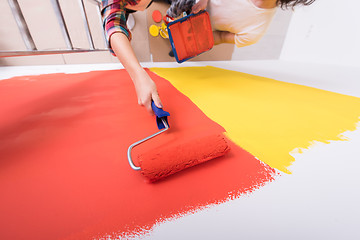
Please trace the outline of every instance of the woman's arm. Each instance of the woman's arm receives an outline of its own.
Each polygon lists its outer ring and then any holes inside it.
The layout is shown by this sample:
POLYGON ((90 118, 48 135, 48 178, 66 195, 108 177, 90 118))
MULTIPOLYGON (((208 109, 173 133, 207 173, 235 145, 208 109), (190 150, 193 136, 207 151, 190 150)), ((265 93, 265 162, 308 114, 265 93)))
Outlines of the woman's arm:
POLYGON ((110 36, 110 43, 114 52, 121 63, 129 74, 134 84, 136 91, 138 100, 138 104, 145 107, 149 113, 153 114, 151 106, 151 101, 152 99, 157 107, 162 108, 162 104, 159 96, 157 90, 156 85, 150 77, 142 67, 137 59, 130 43, 126 35, 120 32, 116 32, 110 36))
POLYGON ((215 30, 217 31, 213 31, 214 43, 214 45, 217 45, 223 43, 228 43, 235 44, 235 35, 236 34, 225 31, 219 31, 215 30))
POLYGON ((124 0, 113 1, 106 0, 102 0, 102 11, 101 11, 104 23, 103 24, 111 52, 117 57, 129 74, 134 84, 138 99, 139 105, 145 106, 149 113, 153 113, 151 106, 152 99, 157 107, 161 108, 161 102, 157 90, 156 85, 146 72, 141 66, 135 55, 130 43, 131 37, 131 33, 126 25, 126 8, 127 2, 124 0))

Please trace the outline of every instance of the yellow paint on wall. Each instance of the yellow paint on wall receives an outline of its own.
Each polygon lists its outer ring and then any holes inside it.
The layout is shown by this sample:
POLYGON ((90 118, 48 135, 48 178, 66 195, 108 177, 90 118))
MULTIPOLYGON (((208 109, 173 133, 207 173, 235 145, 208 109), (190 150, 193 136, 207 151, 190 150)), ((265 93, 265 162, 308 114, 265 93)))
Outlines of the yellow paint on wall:
POLYGON ((360 98, 335 93, 314 88, 278 81, 271 79, 213 67, 185 67, 183 68, 151 68, 152 71, 171 82, 173 86, 187 96, 210 118, 224 127, 230 139, 262 161, 275 168, 286 173, 291 173, 288 168, 295 159, 289 154, 296 150, 309 148, 315 141, 327 143, 331 140, 345 140, 341 133, 355 130, 360 116, 360 98))

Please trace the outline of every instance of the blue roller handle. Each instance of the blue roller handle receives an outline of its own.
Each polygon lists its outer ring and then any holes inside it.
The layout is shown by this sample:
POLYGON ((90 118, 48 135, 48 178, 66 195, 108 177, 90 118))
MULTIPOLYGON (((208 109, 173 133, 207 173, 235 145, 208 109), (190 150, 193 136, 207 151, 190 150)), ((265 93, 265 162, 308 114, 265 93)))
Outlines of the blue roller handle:
POLYGON ((162 119, 165 120, 165 121, 169 127, 167 117, 170 116, 169 112, 164 111, 162 108, 158 108, 152 100, 151 106, 156 116, 156 120, 157 124, 159 130, 165 128, 165 126, 162 121, 162 119))

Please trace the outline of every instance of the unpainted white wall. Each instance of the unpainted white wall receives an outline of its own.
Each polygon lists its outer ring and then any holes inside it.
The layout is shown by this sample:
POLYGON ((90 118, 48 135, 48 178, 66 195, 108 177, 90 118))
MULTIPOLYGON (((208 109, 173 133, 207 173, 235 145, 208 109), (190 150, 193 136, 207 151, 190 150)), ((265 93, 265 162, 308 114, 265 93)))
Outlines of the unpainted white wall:
POLYGON ((316 0, 311 6, 298 8, 294 12, 289 27, 282 51, 280 55, 280 60, 286 60, 313 63, 331 64, 351 66, 360 66, 360 1, 356 0, 316 0))

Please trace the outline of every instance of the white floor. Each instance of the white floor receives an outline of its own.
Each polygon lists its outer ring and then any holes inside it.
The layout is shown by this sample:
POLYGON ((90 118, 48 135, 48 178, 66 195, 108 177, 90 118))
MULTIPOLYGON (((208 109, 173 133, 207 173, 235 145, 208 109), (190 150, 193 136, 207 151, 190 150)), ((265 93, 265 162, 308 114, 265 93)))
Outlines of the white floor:
MULTIPOLYGON (((284 61, 278 60, 249 60, 247 61, 222 61, 224 62, 214 61, 208 62, 204 61, 200 62, 187 62, 180 64, 174 62, 152 63, 154 62, 142 63, 142 67, 176 67, 199 66, 214 66, 226 69, 267 77, 281 81, 304 85, 321 89, 353 96, 360 97, 360 68, 348 66, 332 65, 326 65, 310 63, 284 61)), ((91 64, 59 65, 20 66, 6 67, 0 67, 0 80, 15 76, 62 72, 73 73, 96 70, 106 70, 123 68, 121 64, 117 63, 109 64, 91 64)))
MULTIPOLYGON (((318 144, 301 154, 294 155, 296 160, 290 169, 294 174, 280 176, 277 180, 251 194, 221 205, 213 206, 206 210, 164 223, 155 227, 153 232, 138 239, 228 239, 360 239, 359 225, 360 221, 360 208, 358 204, 360 200, 360 125, 356 131, 344 133, 351 140, 343 142, 332 142, 328 144, 318 144)), ((319 65, 279 61, 234 61, 230 62, 211 62, 185 63, 180 65, 176 63, 143 63, 147 67, 166 67, 201 66, 210 65, 272 78, 278 80, 300 84, 349 95, 360 97, 360 69, 345 67, 325 65, 319 65)), ((0 80, 15 76, 60 72, 80 72, 93 70, 122 68, 120 64, 105 64, 101 65, 75 65, 12 67, 0 67, 0 80)))

